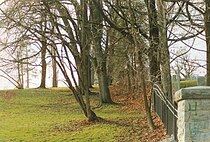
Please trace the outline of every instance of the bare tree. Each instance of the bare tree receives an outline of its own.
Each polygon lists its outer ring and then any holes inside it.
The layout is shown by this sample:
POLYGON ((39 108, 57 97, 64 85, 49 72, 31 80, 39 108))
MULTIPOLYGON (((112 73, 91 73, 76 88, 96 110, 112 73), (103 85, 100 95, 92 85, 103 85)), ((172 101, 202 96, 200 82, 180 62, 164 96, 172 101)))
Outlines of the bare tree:
POLYGON ((173 69, 176 73, 178 68, 179 70, 179 72, 182 78, 188 80, 186 79, 191 79, 191 78, 196 70, 198 69, 199 65, 198 66, 196 58, 193 59, 190 55, 189 52, 188 54, 183 55, 175 60, 175 62, 173 66, 172 67, 172 71, 173 69))
POLYGON ((2 50, 1 53, 3 55, 1 58, 0 69, 1 73, 1 77, 5 78, 18 89, 22 89, 26 86, 27 87, 29 87, 30 78, 29 75, 29 71, 30 73, 33 69, 33 65, 32 67, 30 62, 35 60, 37 60, 30 55, 33 55, 33 52, 30 52, 27 47, 29 45, 23 40, 24 41, 19 40, 15 45, 13 45, 10 43, 4 43, 5 45, 8 44, 8 47, 2 50))

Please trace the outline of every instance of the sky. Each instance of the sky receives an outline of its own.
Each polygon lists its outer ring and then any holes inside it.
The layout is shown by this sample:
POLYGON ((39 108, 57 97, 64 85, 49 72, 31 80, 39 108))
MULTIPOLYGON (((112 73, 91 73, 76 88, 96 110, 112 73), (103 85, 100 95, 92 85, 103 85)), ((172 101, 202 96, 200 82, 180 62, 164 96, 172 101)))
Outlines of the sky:
MULTIPOLYGON (((193 47, 189 52, 190 53, 186 53, 191 57, 189 58, 194 59, 201 65, 206 65, 206 52, 203 52, 206 51, 206 42, 203 40, 199 38, 196 38, 193 42, 193 40, 186 41, 187 44, 192 45, 192 42, 193 44, 194 42, 193 47), (203 50, 203 51, 199 51, 202 50, 203 50), (197 49, 199 50, 196 50, 197 49)), ((199 68, 193 73, 197 76, 205 76, 206 74, 206 70, 207 69, 199 67, 201 68, 199 68)), ((173 46, 178 49, 177 47, 182 47, 188 49, 190 48, 186 47, 183 43, 179 42, 174 45, 173 46)))

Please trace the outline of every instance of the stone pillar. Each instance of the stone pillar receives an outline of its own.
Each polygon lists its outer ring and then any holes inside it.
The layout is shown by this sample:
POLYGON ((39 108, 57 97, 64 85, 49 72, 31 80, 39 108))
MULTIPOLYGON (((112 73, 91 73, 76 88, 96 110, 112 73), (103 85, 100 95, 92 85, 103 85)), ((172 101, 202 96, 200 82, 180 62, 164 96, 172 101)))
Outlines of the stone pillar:
POLYGON ((193 87, 185 88, 180 90, 175 93, 174 99, 178 106, 178 118, 177 122, 178 132, 177 139, 178 137, 178 142, 210 142, 210 87, 198 86, 197 87, 193 87))

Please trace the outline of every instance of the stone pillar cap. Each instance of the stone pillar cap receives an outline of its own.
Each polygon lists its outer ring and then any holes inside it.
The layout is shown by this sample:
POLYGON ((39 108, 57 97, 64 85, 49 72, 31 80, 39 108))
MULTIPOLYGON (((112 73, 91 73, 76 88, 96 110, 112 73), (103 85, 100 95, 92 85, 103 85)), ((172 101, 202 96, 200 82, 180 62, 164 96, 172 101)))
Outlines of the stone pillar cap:
POLYGON ((177 102, 182 100, 191 99, 210 99, 210 87, 208 86, 197 86, 193 87, 190 87, 181 89, 176 92, 174 97, 174 101, 177 102))

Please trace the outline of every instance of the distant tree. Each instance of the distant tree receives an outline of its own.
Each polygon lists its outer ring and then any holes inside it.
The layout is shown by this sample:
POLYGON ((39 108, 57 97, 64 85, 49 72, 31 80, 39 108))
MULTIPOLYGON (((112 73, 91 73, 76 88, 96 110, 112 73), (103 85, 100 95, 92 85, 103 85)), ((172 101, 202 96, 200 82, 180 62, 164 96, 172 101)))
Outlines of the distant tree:
POLYGON ((0 42, 5 45, 7 44, 8 47, 3 49, 0 54, 5 55, 1 57, 0 66, 1 77, 5 78, 18 89, 22 89, 26 86, 28 89, 30 80, 29 74, 33 69, 32 63, 35 59, 36 60, 33 56, 34 53, 33 52, 28 50, 28 45, 26 41, 22 40, 18 41, 18 39, 15 45, 13 45, 9 42, 10 43, 3 43, 3 41, 0 42))
POLYGON ((174 72, 178 72, 176 71, 179 70, 180 76, 184 79, 186 80, 191 78, 196 70, 197 70, 199 66, 198 65, 196 62, 196 61, 195 57, 194 59, 190 56, 189 52, 188 54, 185 54, 176 59, 174 65, 173 64, 172 69, 174 72))
MULTIPOLYGON (((23 57, 22 53, 21 48, 17 48, 14 54, 11 54, 9 55, 11 59, 7 59, 5 56, 1 61, 1 67, 0 72, 1 70, 1 74, 0 76, 6 79, 11 83, 18 89, 23 89, 24 87, 24 80, 23 75, 24 77, 24 71, 23 64, 21 60, 23 57)), ((4 52, 5 54, 5 51, 4 52)))

